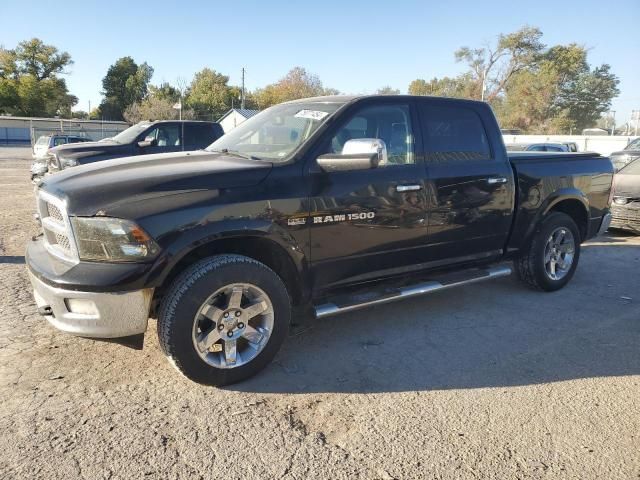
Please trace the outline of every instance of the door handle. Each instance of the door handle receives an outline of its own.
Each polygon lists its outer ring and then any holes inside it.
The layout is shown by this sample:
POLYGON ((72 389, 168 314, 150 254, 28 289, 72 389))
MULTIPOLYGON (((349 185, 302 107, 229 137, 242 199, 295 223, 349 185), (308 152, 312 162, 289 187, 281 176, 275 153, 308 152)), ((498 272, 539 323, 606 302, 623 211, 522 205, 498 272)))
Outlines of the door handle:
POLYGON ((416 191, 421 190, 422 186, 418 184, 413 184, 409 185, 397 185, 396 187, 396 191, 399 192, 403 192, 416 191))
POLYGON ((502 184, 507 183, 508 179, 505 177, 492 177, 486 179, 487 183, 492 185, 497 184, 502 184))

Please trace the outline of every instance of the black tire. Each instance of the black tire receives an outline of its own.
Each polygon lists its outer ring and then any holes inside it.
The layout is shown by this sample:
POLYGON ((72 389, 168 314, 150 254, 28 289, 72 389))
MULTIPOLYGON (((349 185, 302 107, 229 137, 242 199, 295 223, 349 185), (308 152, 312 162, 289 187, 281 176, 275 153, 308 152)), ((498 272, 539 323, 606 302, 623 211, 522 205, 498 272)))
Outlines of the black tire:
POLYGON ((193 381, 206 385, 221 386, 236 383, 253 376, 265 367, 275 356, 287 335, 291 314, 291 302, 286 288, 279 276, 264 264, 245 256, 237 255, 218 255, 201 260, 190 267, 173 281, 160 306, 158 318, 158 333, 160 346, 169 360, 180 372, 193 381), (219 289, 234 283, 249 283, 258 287, 266 293, 273 306, 274 315, 272 332, 267 342, 258 355, 246 364, 231 368, 218 368, 206 362, 197 351, 192 336, 195 319, 201 307, 210 295, 219 289))
POLYGON ((551 292, 563 288, 572 278, 579 262, 581 237, 577 225, 571 217, 561 212, 553 212, 546 216, 542 221, 524 251, 514 260, 515 270, 519 279, 534 289, 551 292), (551 233, 561 227, 570 230, 575 241, 575 247, 573 261, 569 270, 562 278, 555 280, 550 277, 545 267, 545 247, 551 233))

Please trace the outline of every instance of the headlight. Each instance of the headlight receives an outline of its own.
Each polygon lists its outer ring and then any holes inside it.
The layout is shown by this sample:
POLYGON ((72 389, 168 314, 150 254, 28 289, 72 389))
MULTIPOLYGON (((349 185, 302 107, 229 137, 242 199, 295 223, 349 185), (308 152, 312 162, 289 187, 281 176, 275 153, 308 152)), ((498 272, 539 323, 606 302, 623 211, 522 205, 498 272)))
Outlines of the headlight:
POLYGON ((69 158, 65 158, 59 157, 59 160, 63 168, 68 167, 73 167, 78 165, 77 160, 69 158))
POLYGON ((134 223, 127 220, 105 217, 72 217, 71 220, 78 249, 80 260, 119 262, 143 261, 154 257, 159 251, 159 247, 147 233, 134 223))

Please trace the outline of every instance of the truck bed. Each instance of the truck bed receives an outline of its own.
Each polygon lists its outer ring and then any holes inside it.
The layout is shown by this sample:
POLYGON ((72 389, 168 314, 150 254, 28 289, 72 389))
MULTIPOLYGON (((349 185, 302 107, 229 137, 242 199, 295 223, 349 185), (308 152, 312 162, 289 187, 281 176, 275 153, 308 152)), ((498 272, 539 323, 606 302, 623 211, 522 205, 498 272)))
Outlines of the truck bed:
POLYGON ((603 215, 608 209, 610 192, 614 170, 609 158, 593 152, 508 152, 508 157, 514 171, 516 180, 516 208, 517 214, 513 227, 507 250, 512 251, 520 247, 532 228, 537 223, 538 217, 545 214, 559 198, 573 199, 586 207, 588 214, 587 222, 588 226, 583 233, 583 240, 587 239, 595 233, 603 215))
POLYGON ((515 152, 508 151, 507 153, 510 160, 518 161, 535 160, 569 160, 599 157, 603 157, 598 153, 594 152, 531 152, 529 151, 515 152))

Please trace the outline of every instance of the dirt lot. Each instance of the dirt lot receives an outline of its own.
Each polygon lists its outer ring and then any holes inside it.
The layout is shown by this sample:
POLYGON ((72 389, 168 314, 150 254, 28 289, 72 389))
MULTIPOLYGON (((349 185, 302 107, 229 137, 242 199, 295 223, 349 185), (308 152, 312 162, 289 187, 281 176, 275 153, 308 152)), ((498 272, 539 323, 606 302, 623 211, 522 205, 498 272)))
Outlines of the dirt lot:
POLYGON ((586 245, 574 280, 565 290, 551 294, 531 292, 510 278, 316 322, 312 329, 289 339, 274 363, 255 379, 223 390, 193 384, 178 375, 160 353, 153 324, 142 352, 59 334, 36 314, 25 270, 23 251, 28 237, 37 231, 32 218, 32 190, 28 180, 28 150, 3 148, 0 157, 0 478, 256 478, 492 478, 605 479, 640 478, 640 238, 614 234, 586 245))

